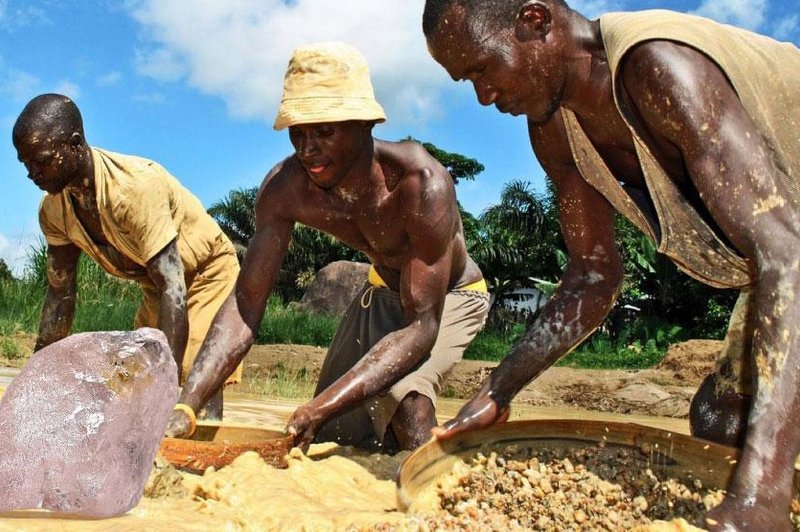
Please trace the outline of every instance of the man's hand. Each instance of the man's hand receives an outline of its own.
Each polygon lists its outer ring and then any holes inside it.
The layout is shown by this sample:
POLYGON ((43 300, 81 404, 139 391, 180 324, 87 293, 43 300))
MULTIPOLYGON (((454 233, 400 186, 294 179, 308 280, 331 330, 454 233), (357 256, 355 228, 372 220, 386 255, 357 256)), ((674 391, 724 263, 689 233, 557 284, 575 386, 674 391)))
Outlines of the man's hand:
POLYGON ((308 403, 298 408, 294 413, 288 423, 286 429, 289 434, 293 436, 293 446, 298 447, 305 453, 313 440, 317 430, 324 420, 320 414, 318 409, 308 403))
POLYGON ((501 403, 492 397, 490 392, 481 391, 478 395, 463 406, 456 417, 443 425, 432 429, 432 433, 438 440, 448 440, 461 433, 479 430, 507 421, 510 411, 509 405, 501 403))
POLYGON ((167 427, 165 431, 165 437, 179 438, 184 437, 189 434, 191 427, 191 420, 188 414, 180 410, 174 410, 172 413, 168 421, 167 427))

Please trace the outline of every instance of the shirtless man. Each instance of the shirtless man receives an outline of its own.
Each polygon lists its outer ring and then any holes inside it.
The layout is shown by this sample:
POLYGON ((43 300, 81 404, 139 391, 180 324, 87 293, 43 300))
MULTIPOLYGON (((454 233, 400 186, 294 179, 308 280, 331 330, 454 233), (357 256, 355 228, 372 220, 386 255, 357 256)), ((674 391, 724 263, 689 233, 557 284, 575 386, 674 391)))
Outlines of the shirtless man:
MULTIPOLYGON (((49 284, 42 309, 38 335, 34 351, 68 336, 73 320, 77 295, 77 269, 79 256, 82 250, 112 276, 139 282, 144 298, 135 318, 135 327, 159 327, 167 337, 181 377, 193 360, 216 312, 233 287, 239 267, 232 244, 194 196, 161 166, 151 161, 91 147, 86 141, 80 111, 72 100, 59 94, 44 94, 33 99, 24 108, 13 129, 13 143, 34 184, 47 193, 42 200, 39 211, 40 225, 47 242, 47 271, 49 284)), ((231 380, 238 381, 242 374, 240 369, 231 380)), ((213 405, 219 405, 219 393, 213 405)))
POLYGON ((432 56, 456 80, 470 80, 482 105, 494 104, 502 112, 527 116, 533 151, 556 187, 562 227, 570 261, 556 293, 522 340, 455 418, 434 432, 443 439, 505 420, 512 396, 595 330, 611 309, 622 283, 623 267, 614 240, 614 209, 628 217, 686 272, 714 286, 745 289, 728 338, 728 360, 702 386, 693 403, 691 421, 694 434, 729 442, 743 441, 742 453, 723 504, 708 513, 707 525, 714 529, 788 530, 793 464, 800 448, 798 377, 800 366, 800 303, 796 297, 800 283, 800 195, 797 184, 800 173, 800 52, 793 46, 700 18, 663 11, 607 14, 592 22, 559 0, 426 0, 423 27, 432 56))
POLYGON ((296 222, 322 230, 366 254, 372 262, 369 281, 347 309, 324 362, 314 399, 297 409, 287 426, 297 445, 305 447, 315 439, 359 446, 411 449, 428 440, 436 423, 434 402, 442 381, 483 324, 488 307, 488 296, 481 272, 466 251, 453 181, 446 170, 416 142, 391 143, 372 138, 373 124, 386 120, 381 106, 375 101, 366 62, 354 48, 341 43, 320 43, 296 50, 289 64, 275 130, 287 127, 295 153, 274 167, 265 178, 256 201, 257 230, 249 246, 235 290, 222 307, 192 369, 167 431, 171 435, 191 433, 191 411, 201 407, 215 388, 242 359, 251 347, 296 222))

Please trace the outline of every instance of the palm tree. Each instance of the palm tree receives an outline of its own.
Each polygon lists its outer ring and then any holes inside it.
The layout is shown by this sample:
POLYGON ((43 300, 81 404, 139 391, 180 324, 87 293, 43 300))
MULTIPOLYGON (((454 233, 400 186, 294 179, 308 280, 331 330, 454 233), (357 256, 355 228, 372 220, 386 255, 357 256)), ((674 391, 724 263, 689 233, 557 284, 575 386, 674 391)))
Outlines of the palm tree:
POLYGON ((215 203, 208 209, 208 213, 216 220, 222 230, 231 240, 237 249, 237 253, 241 257, 256 229, 255 214, 255 203, 258 187, 231 190, 224 199, 215 203))
POLYGON ((499 296, 512 288, 515 282, 528 281, 531 277, 544 278, 556 278, 560 273, 562 264, 559 257, 563 255, 563 244, 561 240, 556 210, 551 196, 535 194, 527 181, 515 180, 504 185, 499 203, 488 208, 480 215, 477 235, 468 235, 468 249, 499 296))
MULTIPOLYGON (((336 260, 364 260, 359 253, 344 245, 334 238, 315 229, 296 224, 293 233, 291 242, 283 261, 275 292, 285 300, 298 299, 320 268, 336 260)), ((231 190, 223 200, 213 204, 207 211, 217 222, 223 231, 232 241, 241 260, 256 229, 255 204, 258 187, 231 190)))

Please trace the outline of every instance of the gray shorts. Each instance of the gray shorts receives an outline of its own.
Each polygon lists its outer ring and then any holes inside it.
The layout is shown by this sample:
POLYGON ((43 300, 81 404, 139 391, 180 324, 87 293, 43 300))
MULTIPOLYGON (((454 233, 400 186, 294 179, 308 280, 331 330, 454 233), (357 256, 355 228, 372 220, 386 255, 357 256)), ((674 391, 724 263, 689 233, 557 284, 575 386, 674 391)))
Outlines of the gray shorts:
MULTIPOLYGON (((410 373, 392 385, 388 390, 358 406, 331 419, 318 430, 316 441, 334 441, 340 444, 371 448, 381 446, 388 426, 399 404, 409 393, 416 392, 429 398, 435 407, 436 397, 441 390, 445 378, 462 357, 464 351, 483 326, 489 309, 489 295, 485 292, 453 290, 446 297, 437 339, 431 353, 410 373)), ((403 326, 405 321, 398 293, 386 288, 378 288, 367 283, 350 304, 335 334, 323 364, 315 395, 319 394, 355 365, 380 339, 403 326)))

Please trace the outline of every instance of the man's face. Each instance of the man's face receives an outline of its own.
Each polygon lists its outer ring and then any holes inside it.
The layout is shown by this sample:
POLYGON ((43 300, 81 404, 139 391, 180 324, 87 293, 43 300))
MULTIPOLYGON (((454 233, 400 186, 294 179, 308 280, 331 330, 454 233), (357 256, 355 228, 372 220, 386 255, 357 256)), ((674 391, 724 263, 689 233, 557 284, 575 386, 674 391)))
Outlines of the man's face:
POLYGON ((372 130, 363 121, 346 121, 289 126, 289 137, 299 161, 312 181, 320 188, 328 189, 336 185, 345 177, 362 154, 372 130))
POLYGON ((59 194, 80 172, 80 152, 79 145, 72 144, 67 140, 60 139, 46 135, 32 134, 14 141, 18 156, 18 160, 27 168, 29 178, 37 187, 51 194, 59 194))
POLYGON ((465 8, 454 4, 446 11, 438 28, 428 38, 428 48, 434 59, 443 66, 455 81, 471 81, 479 101, 483 106, 494 104, 500 112, 515 115, 525 114, 534 123, 545 123, 559 106, 563 82, 563 78, 555 57, 556 53, 545 41, 522 43, 515 36, 513 26, 493 30, 481 29, 481 22, 475 22, 465 8))

